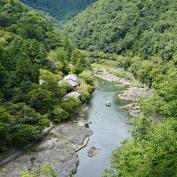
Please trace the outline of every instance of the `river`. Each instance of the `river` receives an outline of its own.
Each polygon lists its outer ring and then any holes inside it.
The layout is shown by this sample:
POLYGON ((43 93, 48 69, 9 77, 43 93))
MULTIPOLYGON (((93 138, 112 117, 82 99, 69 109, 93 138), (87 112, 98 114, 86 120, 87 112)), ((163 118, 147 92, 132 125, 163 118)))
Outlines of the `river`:
MULTIPOLYGON (((78 152, 80 162, 75 177, 102 177, 104 169, 110 167, 110 163, 112 151, 117 147, 119 147, 122 140, 130 137, 129 129, 131 128, 127 123, 129 116, 128 112, 121 109, 122 101, 118 100, 117 96, 121 89, 111 82, 100 80, 99 85, 99 89, 96 89, 92 96, 90 108, 89 110, 88 121, 91 122, 90 128, 93 132, 93 135, 91 135, 88 144, 85 148, 78 152), (94 157, 88 157, 88 150, 92 147, 96 147, 98 152, 94 157), (111 101, 111 107, 106 107, 106 102, 111 101)), ((77 166, 78 160, 77 156, 76 151, 73 147, 73 143, 77 147, 81 145, 83 140, 90 135, 90 130, 82 126, 75 126, 71 123, 64 123, 56 126, 52 129, 50 134, 43 139, 39 144, 28 151, 23 153, 18 157, 12 161, 6 164, 0 171, 0 177, 19 177, 22 171, 27 171, 30 167, 33 171, 38 167, 46 163, 52 164, 52 165, 57 171, 59 177, 66 177, 71 171, 75 171, 77 166), (36 159, 32 164, 31 161, 32 158, 36 159)))
POLYGON ((120 88, 116 86, 113 83, 101 80, 99 83, 99 88, 93 93, 93 97, 91 101, 91 104, 88 117, 88 121, 93 123, 89 126, 93 132, 93 134, 90 138, 87 147, 78 152, 80 162, 75 177, 101 177, 103 173, 105 168, 109 168, 110 164, 111 156, 112 152, 115 148, 120 146, 122 141, 127 138, 131 138, 129 131, 131 127, 126 123, 130 117, 128 113, 120 108, 122 104, 120 100, 117 99, 118 92, 120 92, 120 88), (96 147, 98 152, 94 157, 88 157, 88 150, 92 147, 96 147), (111 107, 106 107, 106 101, 111 101, 111 107))

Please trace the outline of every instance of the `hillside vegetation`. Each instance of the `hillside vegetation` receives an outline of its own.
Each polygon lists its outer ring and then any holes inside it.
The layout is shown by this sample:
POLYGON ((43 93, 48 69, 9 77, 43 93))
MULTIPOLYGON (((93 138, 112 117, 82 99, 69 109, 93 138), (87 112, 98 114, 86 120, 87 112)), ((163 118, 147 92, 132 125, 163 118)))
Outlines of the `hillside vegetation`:
POLYGON ((125 58, 119 58, 117 64, 117 65, 122 66, 133 73, 135 77, 146 84, 151 83, 155 89, 153 96, 152 96, 147 99, 143 99, 139 102, 141 109, 143 113, 140 117, 133 118, 130 122, 134 127, 132 131, 132 139, 124 141, 121 147, 113 152, 112 163, 112 168, 105 170, 104 177, 165 177, 176 177, 177 173, 177 165, 176 161, 177 151, 177 86, 177 69, 175 65, 161 62, 153 63, 152 61, 144 60, 140 58, 136 57, 127 57, 125 58))
POLYGON ((74 47, 70 45, 68 39, 55 29, 53 24, 37 12, 30 10, 17 0, 1 0, 0 3, 0 154, 6 152, 10 149, 17 148, 24 148, 25 146, 38 140, 42 137, 42 132, 45 127, 48 126, 50 121, 57 123, 71 118, 78 110, 81 101, 86 102, 89 97, 89 94, 92 90, 92 86, 88 86, 84 80, 84 78, 88 78, 90 75, 89 71, 83 72, 84 69, 89 69, 90 65, 74 47), (81 92, 81 100, 73 98, 62 99, 66 93, 72 90, 71 86, 66 83, 58 84, 62 77, 68 74, 70 72, 80 74, 83 79, 80 81, 81 86, 79 92, 81 92), (44 83, 39 85, 40 80, 44 83))
POLYGON ((78 48, 94 51, 98 51, 91 54, 94 58, 100 55, 104 57, 113 58, 117 60, 115 64, 133 73, 135 77, 143 83, 155 89, 154 95, 148 99, 139 101, 143 112, 142 116, 131 121, 134 126, 132 134, 132 139, 124 142, 121 148, 114 151, 112 161, 112 168, 105 171, 104 177, 176 177, 177 175, 177 96, 177 32, 177 1, 173 0, 157 0, 151 1, 147 0, 143 1, 135 0, 100 0, 91 7, 77 16, 66 24, 65 29, 78 48), (114 53, 121 54, 121 57, 115 57, 115 54, 104 55, 100 50, 109 53, 114 53))
POLYGON ((71 37, 73 41, 79 49, 96 50, 104 50, 105 52, 121 54, 126 52, 127 50, 131 50, 135 54, 140 54, 146 58, 153 55, 157 55, 161 56, 165 60, 169 60, 173 58, 176 54, 177 44, 177 15, 176 11, 177 5, 177 1, 173 0, 157 0, 151 1, 147 0, 143 1, 136 0, 132 1, 126 0, 100 0, 89 8, 81 13, 70 21, 66 25, 65 29, 71 37))
MULTIPOLYGON (((87 58, 94 63, 100 58, 114 60, 116 67, 121 67, 130 72, 132 72, 136 79, 147 85, 155 90, 153 96, 139 102, 143 113, 140 117, 131 121, 134 126, 131 140, 126 140, 121 147, 113 152, 112 167, 104 172, 104 177, 177 177, 177 59, 177 0, 171 0, 100 0, 95 3, 66 24, 64 28, 70 36, 75 45, 81 49, 91 50, 94 52, 80 51, 73 47, 69 41, 55 26, 49 19, 44 17, 39 13, 30 9, 17 0, 0 0, 0 7, 0 121, 0 155, 16 148, 22 148, 41 139, 43 130, 51 122, 58 123, 69 119, 77 113, 81 103, 86 103, 93 89, 93 77, 90 71, 90 63, 87 58), (73 89, 71 86, 62 81, 63 77, 69 73, 76 73, 79 77, 80 86, 77 91, 81 94, 81 99, 63 97, 73 89), (122 56, 115 55, 120 53, 122 56), (38 83, 42 80, 42 84, 38 83)), ((50 5, 57 7, 51 11, 58 13, 57 6, 50 1, 50 5)), ((72 14, 75 8, 71 8, 71 11, 67 5, 66 9, 72 14)), ((67 12, 61 12, 63 18, 67 12)), ((49 1, 38 1, 46 3, 49 1)), ((78 1, 71 1, 75 4, 78 1)))
POLYGON ((92 3, 96 1, 97 0, 23 0, 21 1, 28 5, 34 8, 45 12, 50 14, 50 15, 54 17, 60 21, 64 21, 69 19, 71 18, 78 13, 83 10, 88 6, 92 4, 92 3))

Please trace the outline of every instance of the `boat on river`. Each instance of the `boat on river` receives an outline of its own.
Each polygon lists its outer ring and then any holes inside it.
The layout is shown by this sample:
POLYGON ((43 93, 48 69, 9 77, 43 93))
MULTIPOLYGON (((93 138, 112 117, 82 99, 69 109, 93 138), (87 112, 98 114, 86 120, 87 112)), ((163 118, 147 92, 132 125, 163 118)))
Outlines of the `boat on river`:
POLYGON ((107 107, 111 107, 111 102, 107 102, 106 105, 107 107))

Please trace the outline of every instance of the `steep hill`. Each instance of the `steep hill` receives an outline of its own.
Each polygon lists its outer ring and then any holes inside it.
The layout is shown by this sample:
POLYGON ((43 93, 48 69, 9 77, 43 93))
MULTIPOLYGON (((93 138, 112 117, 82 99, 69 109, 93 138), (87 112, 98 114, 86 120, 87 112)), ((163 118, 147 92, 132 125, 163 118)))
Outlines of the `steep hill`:
POLYGON ((23 0, 21 1, 28 5, 34 8, 45 12, 48 13, 60 21, 63 21, 69 19, 75 15, 79 12, 81 11, 91 4, 97 0, 23 0))
MULTIPOLYGON (((57 81, 61 80, 63 75, 68 74, 71 70, 77 74, 80 74, 88 63, 84 61, 79 52, 72 46, 64 35, 55 28, 55 24, 51 23, 47 18, 23 5, 22 3, 17 0, 1 0, 0 3, 0 83, 0 156, 10 149, 14 149, 15 147, 22 148, 28 144, 40 139, 43 128, 49 125, 49 120, 58 123, 64 119, 68 119, 75 113, 76 109, 74 109, 80 105, 80 100, 70 99, 72 100, 67 100, 67 105, 62 99, 67 92, 71 89, 68 84, 59 85, 57 81), (38 84, 41 79, 43 84, 38 84), (70 63, 73 67, 68 67, 70 63)), ((80 90, 80 91, 88 96, 84 98, 88 98, 89 94, 87 91, 87 85, 84 81, 84 90, 80 90)))
POLYGON ((163 59, 167 60, 172 58, 177 48, 177 15, 176 11, 177 7, 177 0, 157 0, 151 1, 147 0, 143 1, 136 0, 132 1, 126 0, 100 0, 89 8, 81 13, 77 16, 69 21, 65 28, 65 29, 70 35, 74 42, 78 47, 82 49, 95 50, 103 50, 106 52, 114 52, 118 54, 123 53, 128 50, 130 50, 135 53, 141 53, 145 57, 151 56, 156 54, 160 55, 163 59))

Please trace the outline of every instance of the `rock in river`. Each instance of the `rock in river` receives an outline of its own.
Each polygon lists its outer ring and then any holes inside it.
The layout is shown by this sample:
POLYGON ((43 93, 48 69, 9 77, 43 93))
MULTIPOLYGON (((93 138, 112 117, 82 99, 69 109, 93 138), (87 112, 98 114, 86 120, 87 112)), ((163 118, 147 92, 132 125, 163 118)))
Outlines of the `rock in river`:
POLYGON ((97 148, 95 147, 91 147, 88 151, 88 156, 90 157, 94 157, 98 152, 97 153, 97 148))

